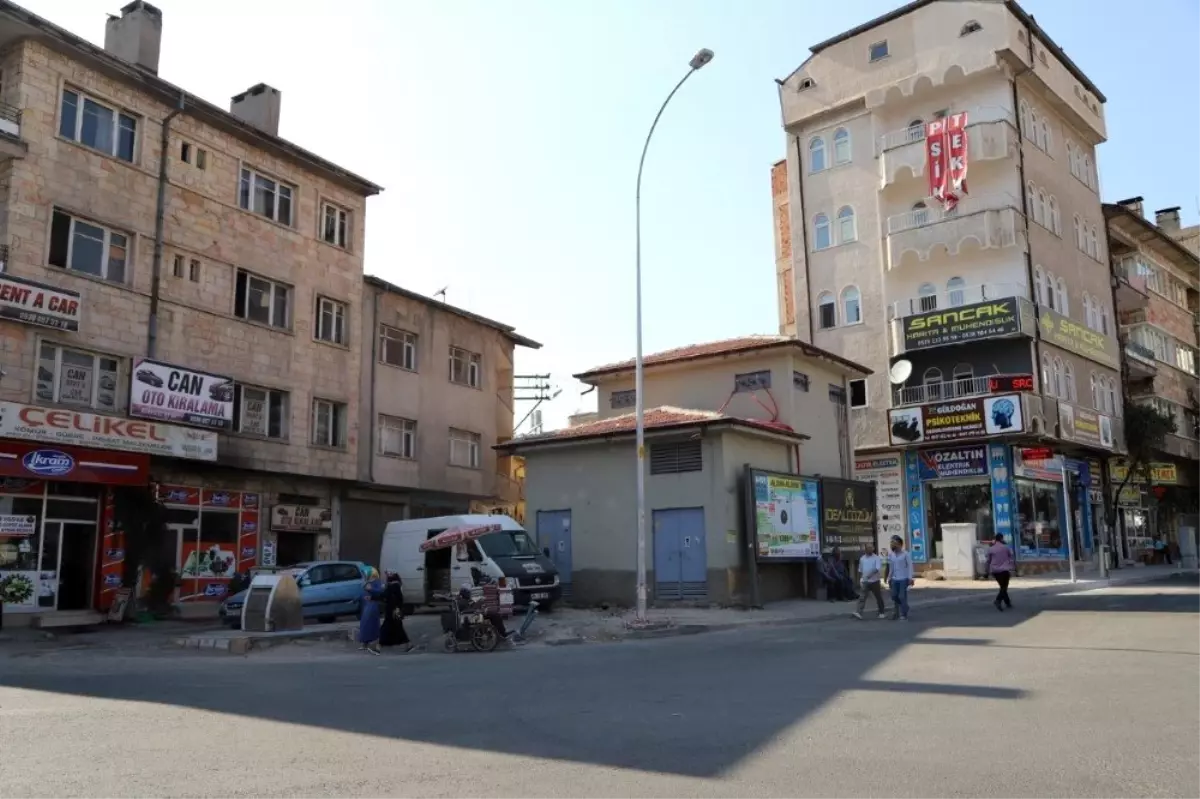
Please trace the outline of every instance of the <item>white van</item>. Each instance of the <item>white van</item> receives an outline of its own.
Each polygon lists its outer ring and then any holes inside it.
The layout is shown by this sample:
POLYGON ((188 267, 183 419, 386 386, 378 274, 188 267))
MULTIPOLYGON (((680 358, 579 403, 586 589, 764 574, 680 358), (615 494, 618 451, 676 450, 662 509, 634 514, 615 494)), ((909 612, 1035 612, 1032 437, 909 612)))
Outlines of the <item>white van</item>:
POLYGON ((466 514, 389 522, 384 531, 379 564, 382 572, 393 571, 401 577, 405 602, 418 606, 432 603, 434 592, 456 593, 464 584, 476 584, 471 570, 501 582, 502 586, 511 587, 515 606, 526 606, 531 600, 538 601, 540 610, 547 611, 561 598, 562 589, 556 567, 519 523, 510 517, 501 515, 466 514), (450 548, 420 551, 424 542, 451 528, 487 526, 499 528, 475 539, 464 541, 450 548))

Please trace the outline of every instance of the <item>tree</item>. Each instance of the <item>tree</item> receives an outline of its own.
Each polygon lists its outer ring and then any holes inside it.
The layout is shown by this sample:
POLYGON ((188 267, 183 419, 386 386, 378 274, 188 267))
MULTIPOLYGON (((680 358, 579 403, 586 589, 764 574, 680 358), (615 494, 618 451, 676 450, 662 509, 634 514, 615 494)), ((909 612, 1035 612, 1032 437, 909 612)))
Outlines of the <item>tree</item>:
POLYGON ((1116 526, 1120 494, 1136 476, 1141 476, 1149 484, 1149 467, 1156 452, 1164 447, 1165 437, 1176 432, 1176 423, 1173 417, 1162 413, 1152 406, 1125 401, 1124 428, 1127 450, 1125 475, 1113 492, 1105 506, 1107 527, 1110 543, 1116 526))

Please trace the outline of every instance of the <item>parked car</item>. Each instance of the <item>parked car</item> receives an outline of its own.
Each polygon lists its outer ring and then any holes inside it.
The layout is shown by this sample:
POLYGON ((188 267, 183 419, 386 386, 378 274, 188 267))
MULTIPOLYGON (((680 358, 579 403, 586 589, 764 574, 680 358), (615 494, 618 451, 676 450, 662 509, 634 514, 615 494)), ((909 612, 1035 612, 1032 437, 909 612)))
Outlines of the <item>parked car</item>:
MULTIPOLYGON (((341 616, 360 615, 364 581, 370 570, 369 565, 356 561, 322 561, 298 564, 276 571, 291 571, 300 589, 303 617, 307 620, 311 619, 323 622, 332 622, 341 616)), ((227 598, 220 606, 219 613, 222 622, 234 627, 239 626, 243 607, 248 591, 244 590, 227 598)))
POLYGON ((141 369, 136 372, 136 377, 138 381, 160 389, 165 383, 159 376, 149 369, 141 369))

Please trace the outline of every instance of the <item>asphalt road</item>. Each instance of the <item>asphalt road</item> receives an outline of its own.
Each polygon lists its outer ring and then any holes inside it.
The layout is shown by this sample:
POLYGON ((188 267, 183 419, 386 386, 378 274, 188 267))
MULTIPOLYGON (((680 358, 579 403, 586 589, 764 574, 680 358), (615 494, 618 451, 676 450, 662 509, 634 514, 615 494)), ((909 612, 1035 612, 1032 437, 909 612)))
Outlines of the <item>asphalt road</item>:
POLYGON ((391 655, 373 658, 331 645, 292 646, 246 657, 185 652, 51 651, 0 658, 0 794, 16 796, 996 796, 1200 796, 1200 589, 1195 578, 1038 599, 1015 594, 1018 610, 1000 614, 984 602, 949 605, 916 613, 910 623, 850 620, 650 641, 472 654, 391 655))

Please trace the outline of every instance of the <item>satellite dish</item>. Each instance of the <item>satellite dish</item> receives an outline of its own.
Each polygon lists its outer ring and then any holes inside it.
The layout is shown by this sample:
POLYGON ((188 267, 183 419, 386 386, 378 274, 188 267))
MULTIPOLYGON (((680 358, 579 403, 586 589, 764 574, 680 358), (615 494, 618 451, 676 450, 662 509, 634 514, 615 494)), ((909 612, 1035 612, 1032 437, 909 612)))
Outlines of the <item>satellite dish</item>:
POLYGON ((896 362, 889 371, 889 377, 891 382, 895 385, 900 385, 906 382, 911 375, 914 367, 910 361, 903 359, 896 362))

